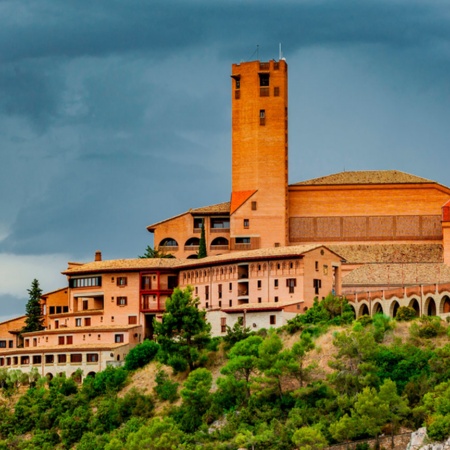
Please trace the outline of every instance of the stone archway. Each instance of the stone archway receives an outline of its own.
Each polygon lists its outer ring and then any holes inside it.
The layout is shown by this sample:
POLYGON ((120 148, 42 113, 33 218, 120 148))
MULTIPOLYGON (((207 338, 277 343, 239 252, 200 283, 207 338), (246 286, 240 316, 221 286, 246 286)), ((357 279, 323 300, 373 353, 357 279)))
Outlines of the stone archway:
POLYGON ((424 310, 424 315, 431 316, 436 316, 437 314, 436 302, 435 301, 432 297, 428 297, 426 300, 424 310))
POLYGON ((419 302, 416 298, 412 298, 408 306, 411 308, 415 310, 416 316, 419 317, 420 315, 420 306, 419 302))
POLYGON ((450 313, 450 297, 446 295, 441 299, 441 303, 440 312, 445 314, 450 313))
POLYGON ((391 305, 390 312, 391 317, 394 318, 396 317, 398 310, 400 306, 398 302, 399 301, 394 300, 391 305))
POLYGON ((358 317, 360 317, 366 315, 370 315, 370 312, 367 304, 365 303, 363 303, 360 307, 358 317))
POLYGON ((384 313, 383 308, 381 303, 377 301, 372 306, 372 315, 378 314, 382 314, 384 313))

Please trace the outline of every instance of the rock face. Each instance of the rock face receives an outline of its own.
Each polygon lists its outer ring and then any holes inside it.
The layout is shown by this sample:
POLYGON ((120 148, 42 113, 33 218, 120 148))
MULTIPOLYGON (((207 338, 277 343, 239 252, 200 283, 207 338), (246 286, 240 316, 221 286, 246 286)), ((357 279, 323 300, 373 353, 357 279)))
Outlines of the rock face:
POLYGON ((450 450, 450 437, 444 442, 439 443, 437 442, 430 442, 428 437, 426 428, 421 428, 412 433, 410 442, 405 450, 450 450))

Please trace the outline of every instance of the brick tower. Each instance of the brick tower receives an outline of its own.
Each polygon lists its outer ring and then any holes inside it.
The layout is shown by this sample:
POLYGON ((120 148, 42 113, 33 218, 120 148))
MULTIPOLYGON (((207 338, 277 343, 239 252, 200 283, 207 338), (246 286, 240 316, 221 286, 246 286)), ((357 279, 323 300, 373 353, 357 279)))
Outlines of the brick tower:
POLYGON ((253 61, 232 65, 232 187, 230 217, 230 246, 232 250, 262 248, 287 245, 288 220, 287 201, 288 167, 288 93, 287 64, 285 60, 276 61, 272 60, 268 62, 253 61))

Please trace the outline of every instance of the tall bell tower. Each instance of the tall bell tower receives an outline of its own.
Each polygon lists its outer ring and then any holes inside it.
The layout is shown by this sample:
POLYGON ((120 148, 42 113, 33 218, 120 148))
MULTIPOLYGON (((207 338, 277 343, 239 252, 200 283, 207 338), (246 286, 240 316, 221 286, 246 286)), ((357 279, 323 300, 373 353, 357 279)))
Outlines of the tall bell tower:
POLYGON ((254 61, 232 65, 232 187, 230 217, 230 226, 231 250, 262 248, 288 245, 288 200, 287 196, 288 176, 288 74, 286 60, 266 62, 254 61))

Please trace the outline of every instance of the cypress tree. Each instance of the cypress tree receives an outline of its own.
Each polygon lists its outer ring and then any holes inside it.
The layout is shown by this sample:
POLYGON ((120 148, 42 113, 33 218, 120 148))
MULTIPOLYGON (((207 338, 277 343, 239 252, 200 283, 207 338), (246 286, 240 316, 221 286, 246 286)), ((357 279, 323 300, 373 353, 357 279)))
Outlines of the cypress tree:
POLYGON ((207 256, 206 238, 205 235, 205 223, 204 218, 202 222, 201 235, 199 244, 199 248, 198 257, 199 259, 203 258, 207 256))
POLYGON ((44 329, 42 311, 40 302, 42 291, 39 286, 39 281, 36 279, 34 279, 31 284, 31 288, 27 290, 29 294, 29 299, 26 306, 26 314, 25 325, 21 332, 28 332, 39 331, 44 329))

